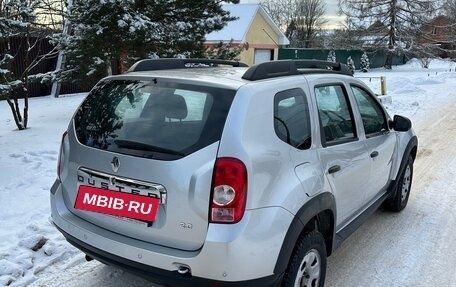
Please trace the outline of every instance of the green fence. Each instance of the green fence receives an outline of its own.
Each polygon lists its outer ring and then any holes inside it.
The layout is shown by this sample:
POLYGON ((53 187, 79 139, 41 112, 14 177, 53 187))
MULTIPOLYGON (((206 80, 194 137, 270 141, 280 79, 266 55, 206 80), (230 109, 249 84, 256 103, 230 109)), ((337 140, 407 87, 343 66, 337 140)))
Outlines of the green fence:
MULTIPOLYGON (((278 58, 279 60, 284 59, 305 59, 326 60, 329 53, 331 49, 302 49, 285 48, 279 49, 278 58)), ((359 69, 360 65, 360 61, 363 51, 359 50, 335 50, 336 58, 336 62, 347 63, 347 59, 350 55, 354 61, 356 69, 359 69)), ((371 68, 376 68, 383 67, 385 63, 386 57, 386 52, 381 51, 373 52, 366 51, 369 57, 370 65, 371 68)), ((402 65, 406 63, 408 59, 406 56, 396 56, 396 54, 393 58, 393 65, 402 65)))

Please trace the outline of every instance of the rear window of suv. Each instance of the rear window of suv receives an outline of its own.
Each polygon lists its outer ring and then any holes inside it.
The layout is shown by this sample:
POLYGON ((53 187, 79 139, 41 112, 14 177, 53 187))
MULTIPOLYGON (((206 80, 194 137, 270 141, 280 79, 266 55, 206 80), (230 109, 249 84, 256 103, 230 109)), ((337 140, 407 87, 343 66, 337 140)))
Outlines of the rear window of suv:
POLYGON ((192 153, 220 140, 223 128, 235 91, 226 89, 184 84, 162 80, 153 79, 152 81, 118 80, 107 80, 97 85, 88 96, 76 113, 75 120, 76 135, 80 143, 90 147, 134 156, 164 160, 174 160, 192 153))

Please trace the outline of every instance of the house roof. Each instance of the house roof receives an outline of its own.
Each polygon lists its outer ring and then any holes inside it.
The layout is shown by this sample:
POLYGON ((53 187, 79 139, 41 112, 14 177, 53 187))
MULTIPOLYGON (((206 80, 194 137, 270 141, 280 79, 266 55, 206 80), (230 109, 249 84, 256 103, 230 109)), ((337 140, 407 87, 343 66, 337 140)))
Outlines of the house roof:
POLYGON ((379 34, 383 35, 387 35, 389 31, 388 27, 383 23, 379 20, 376 21, 366 29, 366 33, 369 34, 375 34, 379 35, 379 34))
POLYGON ((212 32, 206 35, 206 43, 211 43, 223 41, 228 41, 232 40, 236 43, 243 43, 247 42, 247 34, 258 12, 279 36, 279 45, 287 45, 290 43, 288 39, 262 7, 258 4, 226 4, 222 6, 225 11, 229 11, 231 16, 235 17, 238 19, 228 22, 227 25, 221 30, 212 32))
POLYGON ((449 17, 444 15, 439 15, 435 17, 427 23, 427 25, 431 26, 449 26, 451 23, 451 21, 449 17))

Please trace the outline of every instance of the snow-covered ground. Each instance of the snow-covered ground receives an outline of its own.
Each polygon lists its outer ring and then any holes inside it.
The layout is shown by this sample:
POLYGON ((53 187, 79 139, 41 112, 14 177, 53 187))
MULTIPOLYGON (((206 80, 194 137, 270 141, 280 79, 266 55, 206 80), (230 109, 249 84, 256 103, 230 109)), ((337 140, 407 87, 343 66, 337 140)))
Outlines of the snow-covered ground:
MULTIPOLYGON (((373 77, 363 79, 375 92, 380 93, 379 76, 386 76, 388 92, 393 102, 385 104, 390 114, 400 114, 410 117, 419 136, 420 150, 415 167, 415 179, 409 205, 402 213, 394 214, 379 211, 337 250, 329 260, 327 286, 456 286, 456 211, 452 208, 456 203, 456 149, 452 147, 456 125, 456 116, 452 116, 456 108, 456 63, 436 60, 431 63, 430 69, 422 69, 416 60, 390 71, 377 69, 367 73, 356 73, 357 77, 373 77)), ((30 99, 30 129, 23 131, 16 130, 8 105, 4 101, 0 103, 0 286, 155 286, 140 278, 112 267, 105 266, 95 261, 85 262, 83 254, 67 243, 60 234, 49 222, 49 190, 55 179, 58 153, 61 136, 78 104, 82 101, 85 95, 73 95, 56 99, 48 97, 30 99)))

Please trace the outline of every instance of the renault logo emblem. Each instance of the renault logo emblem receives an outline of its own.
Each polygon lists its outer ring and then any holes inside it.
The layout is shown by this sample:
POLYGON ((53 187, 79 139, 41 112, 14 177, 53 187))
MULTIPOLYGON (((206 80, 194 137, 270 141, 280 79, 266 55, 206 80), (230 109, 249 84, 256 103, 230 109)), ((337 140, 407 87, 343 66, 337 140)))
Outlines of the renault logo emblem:
POLYGON ((114 157, 111 162, 111 165, 114 172, 117 172, 119 170, 120 166, 120 162, 118 158, 116 157, 114 157))

